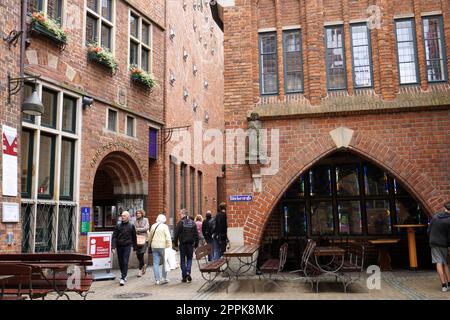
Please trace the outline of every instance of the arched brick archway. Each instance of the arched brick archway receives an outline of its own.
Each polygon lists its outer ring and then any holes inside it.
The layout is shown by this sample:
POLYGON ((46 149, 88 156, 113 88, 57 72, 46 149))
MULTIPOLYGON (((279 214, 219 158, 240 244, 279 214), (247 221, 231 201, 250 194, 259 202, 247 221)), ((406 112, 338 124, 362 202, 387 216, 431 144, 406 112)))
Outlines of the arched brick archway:
MULTIPOLYGON (((244 243, 260 243, 269 217, 282 195, 297 178, 306 170, 313 166, 317 161, 338 150, 337 146, 330 135, 324 135, 300 149, 296 156, 284 163, 277 174, 263 181, 264 185, 263 192, 255 196, 254 202, 245 222, 244 229, 244 243)), ((406 158, 400 156, 390 147, 360 132, 355 131, 349 144, 345 149, 371 161, 397 178, 402 184, 424 207, 425 211, 429 214, 439 209, 444 201, 444 197, 433 185, 431 181, 419 168, 406 158)))

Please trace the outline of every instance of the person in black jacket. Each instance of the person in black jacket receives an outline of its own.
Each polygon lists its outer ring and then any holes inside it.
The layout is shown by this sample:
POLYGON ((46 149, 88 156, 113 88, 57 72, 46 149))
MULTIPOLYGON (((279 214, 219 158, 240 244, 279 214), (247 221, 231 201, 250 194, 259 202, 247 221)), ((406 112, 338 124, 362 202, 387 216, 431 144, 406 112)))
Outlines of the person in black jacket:
POLYGON ((428 228, 429 242, 431 249, 432 263, 436 264, 436 268, 440 278, 443 292, 448 292, 450 285, 450 275, 448 265, 448 249, 450 245, 450 201, 444 204, 444 210, 434 214, 431 220, 428 228))
POLYGON ((112 238, 112 249, 114 254, 117 249, 117 254, 121 273, 120 286, 123 286, 127 280, 128 266, 129 259, 131 252, 132 247, 135 252, 137 249, 137 242, 136 231, 135 227, 129 220, 129 211, 123 211, 121 215, 122 221, 115 227, 112 238))
MULTIPOLYGON (((211 231, 210 222, 212 218, 212 215, 210 210, 207 210, 205 217, 205 220, 203 221, 202 228, 202 233, 205 240, 207 244, 211 244, 212 246, 212 238, 211 231)), ((212 255, 208 255, 208 261, 211 261, 212 259, 212 255)))
POLYGON ((174 238, 175 247, 179 247, 180 257, 180 261, 182 273, 182 282, 192 282, 191 270, 194 248, 198 248, 199 238, 197 228, 195 223, 189 216, 189 212, 185 209, 181 209, 181 219, 178 223, 176 227, 174 238))
POLYGON ((223 201, 219 206, 219 211, 215 217, 214 230, 212 234, 214 247, 214 251, 213 260, 218 260, 223 254, 225 252, 228 240, 227 235, 227 224, 226 205, 223 201))

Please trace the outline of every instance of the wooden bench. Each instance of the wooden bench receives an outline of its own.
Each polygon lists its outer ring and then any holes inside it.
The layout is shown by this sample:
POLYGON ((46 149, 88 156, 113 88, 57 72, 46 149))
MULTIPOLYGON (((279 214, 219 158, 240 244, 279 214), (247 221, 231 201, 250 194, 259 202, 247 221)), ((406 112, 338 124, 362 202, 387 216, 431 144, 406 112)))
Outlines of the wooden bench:
POLYGON ((93 281, 93 277, 87 273, 86 267, 92 264, 92 259, 89 255, 71 254, 0 254, 0 264, 3 268, 3 273, 8 274, 14 266, 20 265, 31 268, 31 274, 28 282, 23 286, 21 277, 15 277, 7 282, 4 291, 6 295, 26 295, 33 299, 40 298, 44 299, 49 293, 53 292, 57 293, 57 299, 64 296, 69 300, 68 292, 75 292, 85 299, 89 293, 93 281), (80 267, 79 279, 75 280, 76 276, 73 272, 77 272, 69 267, 80 267), (17 293, 18 287, 21 287, 17 293))
POLYGON ((272 279, 272 275, 277 274, 279 274, 283 269, 286 262, 287 255, 288 249, 288 245, 289 244, 285 243, 280 247, 278 258, 270 259, 263 263, 263 264, 259 269, 260 271, 259 278, 261 281, 261 276, 267 280, 273 283, 277 286, 281 288, 278 283, 277 283, 272 279), (270 275, 267 279, 266 275, 270 275))
MULTIPOLYGON (((227 262, 225 258, 221 258, 215 261, 208 261, 208 256, 212 256, 213 249, 211 244, 207 244, 199 247, 195 250, 195 254, 199 269, 203 278, 205 282, 197 291, 199 292, 205 285, 210 284, 215 280, 220 273, 222 273, 223 269, 227 262)), ((230 281, 230 277, 228 275, 229 279, 230 281)))

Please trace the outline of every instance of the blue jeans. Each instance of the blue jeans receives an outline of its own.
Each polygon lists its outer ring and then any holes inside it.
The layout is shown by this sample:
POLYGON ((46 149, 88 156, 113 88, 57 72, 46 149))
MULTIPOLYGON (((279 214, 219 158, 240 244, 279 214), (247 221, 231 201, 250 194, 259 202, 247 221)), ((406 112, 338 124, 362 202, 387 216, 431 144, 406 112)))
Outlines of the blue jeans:
POLYGON ((163 248, 154 248, 152 249, 153 261, 153 269, 154 273, 155 281, 161 281, 160 277, 159 270, 160 261, 162 260, 162 276, 163 280, 167 280, 167 273, 165 269, 165 249, 163 248))
POLYGON ((182 278, 185 279, 191 274, 191 269, 194 249, 193 244, 186 243, 188 244, 181 244, 179 248, 180 252, 180 261, 182 273, 182 278))
POLYGON ((122 247, 118 246, 117 248, 117 252, 120 270, 121 272, 121 279, 125 279, 127 276, 129 259, 132 248, 131 246, 122 247))
POLYGON ((213 247, 213 255, 212 260, 215 261, 219 259, 220 259, 221 255, 221 249, 219 240, 215 237, 214 236, 212 241, 213 247))

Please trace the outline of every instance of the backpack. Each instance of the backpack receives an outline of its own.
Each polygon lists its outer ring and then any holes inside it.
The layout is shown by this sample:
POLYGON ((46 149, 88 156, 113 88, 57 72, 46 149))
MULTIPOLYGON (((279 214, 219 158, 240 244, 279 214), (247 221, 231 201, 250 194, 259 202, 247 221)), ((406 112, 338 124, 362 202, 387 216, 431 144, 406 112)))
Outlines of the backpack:
POLYGON ((181 237, 182 243, 193 243, 195 242, 194 238, 193 231, 197 232, 197 229, 195 223, 190 219, 183 219, 182 222, 182 233, 181 237), (195 230, 194 228, 195 226, 195 230))
POLYGON ((216 224, 216 220, 215 218, 211 218, 209 222, 209 231, 208 229, 209 235, 211 235, 212 236, 215 232, 216 224))

